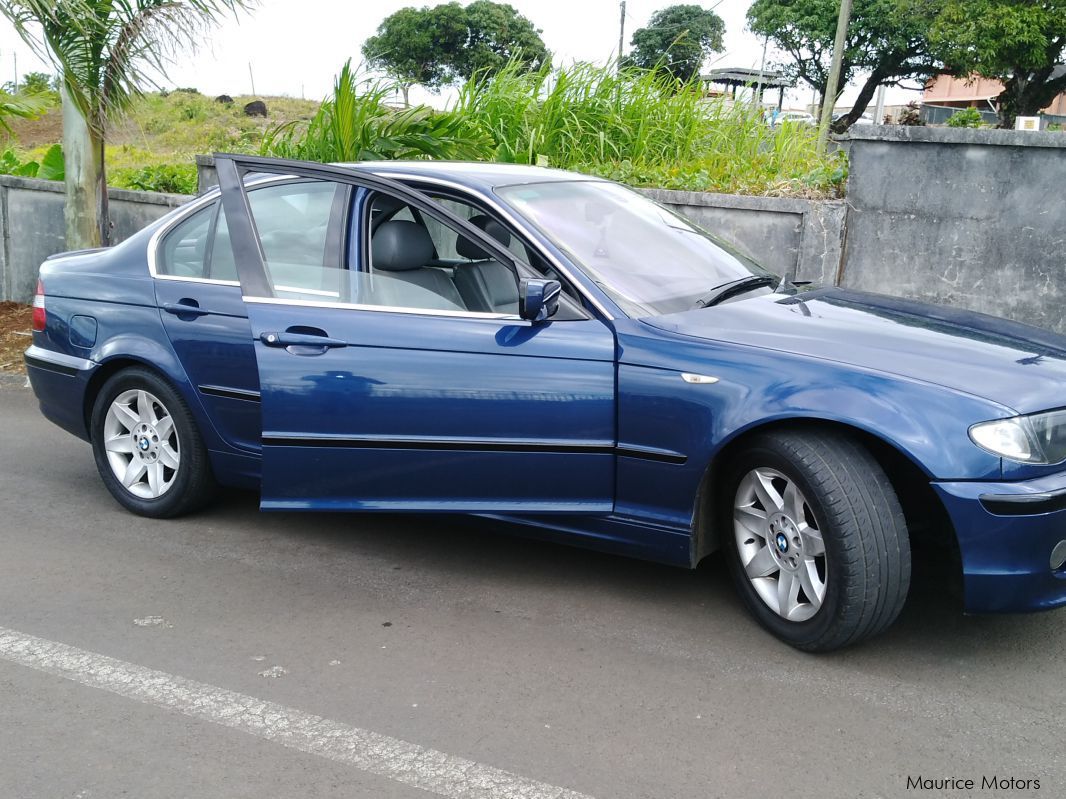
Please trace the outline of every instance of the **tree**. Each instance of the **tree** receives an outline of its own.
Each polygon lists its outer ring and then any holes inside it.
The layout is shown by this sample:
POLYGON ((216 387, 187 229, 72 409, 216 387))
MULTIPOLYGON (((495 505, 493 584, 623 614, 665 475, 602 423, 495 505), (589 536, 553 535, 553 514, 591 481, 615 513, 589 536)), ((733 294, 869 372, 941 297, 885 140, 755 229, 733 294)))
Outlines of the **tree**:
POLYGON ((401 87, 405 105, 409 105, 409 90, 412 85, 421 85, 431 90, 437 90, 455 80, 454 57, 465 45, 467 38, 466 11, 457 3, 453 2, 431 8, 403 8, 386 18, 377 29, 377 34, 367 39, 361 50, 370 65, 383 71, 401 87))
POLYGON ((1066 0, 947 0, 945 7, 932 27, 930 37, 947 70, 959 76, 976 75, 1001 81, 1005 87, 999 98, 1000 126, 1013 129, 1017 116, 1034 115, 1049 105, 1056 96, 1066 90, 1066 71, 1059 66, 1066 54, 1066 0))
POLYGON ((712 53, 722 51, 725 28, 724 21, 714 12, 692 4, 679 4, 662 9, 654 13, 648 25, 635 31, 631 43, 634 49, 627 61, 645 69, 663 68, 680 81, 687 82, 698 75, 705 59, 712 53))
POLYGON ((195 45, 195 36, 203 26, 218 19, 222 14, 249 7, 254 0, 0 0, 0 12, 12 22, 22 39, 58 68, 62 74, 63 146, 66 162, 66 235, 69 248, 108 245, 110 237, 104 150, 109 122, 129 108, 141 93, 143 85, 152 83, 151 74, 162 74, 168 55, 195 45))
POLYGON ((24 75, 18 88, 22 92, 29 94, 45 94, 52 91, 53 76, 42 72, 29 72, 24 75))
POLYGON ((828 87, 830 65, 840 4, 838 0, 755 0, 748 12, 748 25, 753 32, 770 40, 789 60, 776 66, 787 75, 805 83, 818 92, 820 105, 836 101, 843 89, 860 73, 865 75, 851 112, 834 123, 834 131, 845 130, 862 116, 880 85, 899 85, 911 78, 922 83, 937 70, 939 63, 931 50, 928 32, 945 0, 855 0, 843 57, 840 81, 837 86, 828 87))
POLYGON ((455 73, 461 78, 469 79, 476 74, 493 75, 513 60, 527 70, 537 69, 549 60, 549 54, 537 28, 511 5, 484 0, 476 0, 465 7, 468 38, 454 60, 455 73))
POLYGON ((457 2, 422 8, 403 8, 386 18, 378 28, 377 33, 364 43, 362 50, 370 65, 383 71, 399 84, 407 105, 411 85, 421 85, 435 91, 460 79, 470 78, 476 73, 494 74, 513 59, 531 69, 537 68, 549 58, 538 29, 512 6, 484 0, 476 0, 464 8, 457 2))

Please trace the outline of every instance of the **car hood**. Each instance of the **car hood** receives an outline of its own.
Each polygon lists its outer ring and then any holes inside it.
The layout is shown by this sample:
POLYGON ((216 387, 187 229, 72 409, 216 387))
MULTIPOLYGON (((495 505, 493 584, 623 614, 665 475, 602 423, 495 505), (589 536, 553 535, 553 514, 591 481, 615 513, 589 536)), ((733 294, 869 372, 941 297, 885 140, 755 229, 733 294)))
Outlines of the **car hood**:
POLYGON ((824 359, 927 382, 987 399, 1023 414, 1066 406, 1066 336, 983 314, 884 296, 826 287, 786 297, 770 293, 716 306, 645 319, 645 323, 680 335, 753 346, 824 359))

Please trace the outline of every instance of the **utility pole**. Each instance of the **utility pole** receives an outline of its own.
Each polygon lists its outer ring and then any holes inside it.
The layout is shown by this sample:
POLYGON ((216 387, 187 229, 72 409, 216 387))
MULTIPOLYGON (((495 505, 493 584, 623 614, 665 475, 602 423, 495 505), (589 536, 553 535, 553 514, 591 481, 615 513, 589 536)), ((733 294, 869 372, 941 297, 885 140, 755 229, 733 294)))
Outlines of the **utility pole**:
POLYGON ((253 97, 257 96, 256 94, 252 64, 251 62, 248 62, 248 68, 250 77, 252 94, 253 97))
POLYGON ((759 76, 754 100, 754 104, 758 106, 762 105, 763 86, 764 82, 764 76, 766 65, 768 42, 768 35, 764 40, 764 46, 762 52, 762 56, 759 71, 759 76))
POLYGON ((832 61, 825 99, 821 112, 821 119, 819 127, 818 148, 820 152, 824 152, 828 142, 828 136, 837 97, 837 88, 840 78, 844 51, 849 22, 852 9, 852 0, 841 0, 840 8, 832 61))
POLYGON ((14 89, 16 94, 18 93, 19 81, 19 75, 17 61, 17 52, 13 52, 14 81, 14 89))
POLYGON ((623 54, 625 21, 626 13, 626 0, 621 0, 620 5, 620 17, 619 40, 617 55, 617 67, 619 71, 621 70, 623 54))
POLYGON ((874 118, 874 124, 879 125, 883 124, 885 104, 885 94, 886 88, 883 84, 878 87, 876 98, 874 118))

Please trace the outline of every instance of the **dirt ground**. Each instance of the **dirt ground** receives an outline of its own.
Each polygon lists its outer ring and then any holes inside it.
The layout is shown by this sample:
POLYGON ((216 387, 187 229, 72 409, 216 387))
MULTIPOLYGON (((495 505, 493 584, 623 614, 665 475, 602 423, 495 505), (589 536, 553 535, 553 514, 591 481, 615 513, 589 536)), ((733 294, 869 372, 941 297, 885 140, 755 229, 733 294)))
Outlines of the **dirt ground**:
POLYGON ((0 302, 0 372, 24 373, 23 351, 31 344, 32 307, 12 302, 0 302))

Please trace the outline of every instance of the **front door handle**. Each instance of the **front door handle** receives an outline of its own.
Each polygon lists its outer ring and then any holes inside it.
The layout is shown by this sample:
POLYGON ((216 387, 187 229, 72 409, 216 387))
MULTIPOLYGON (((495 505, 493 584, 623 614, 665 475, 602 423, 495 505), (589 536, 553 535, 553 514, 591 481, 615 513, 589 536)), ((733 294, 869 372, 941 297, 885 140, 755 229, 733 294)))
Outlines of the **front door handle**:
POLYGON ((287 348, 292 346, 303 347, 316 347, 325 349, 346 347, 348 342, 323 335, 318 335, 285 331, 286 332, 265 332, 260 335, 260 339, 266 346, 287 348))
POLYGON ((161 308, 167 312, 182 317, 197 317, 210 314, 211 312, 205 309, 200 308, 198 304, 195 300, 186 298, 176 303, 162 303, 161 308))

